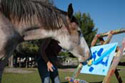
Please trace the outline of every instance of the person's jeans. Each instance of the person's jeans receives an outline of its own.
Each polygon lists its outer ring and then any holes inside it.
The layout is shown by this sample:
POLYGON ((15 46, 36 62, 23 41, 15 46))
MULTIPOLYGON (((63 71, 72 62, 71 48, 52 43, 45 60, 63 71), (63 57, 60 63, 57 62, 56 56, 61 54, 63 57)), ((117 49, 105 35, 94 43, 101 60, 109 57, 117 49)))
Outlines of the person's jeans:
POLYGON ((60 83, 59 75, 58 74, 58 70, 56 66, 54 66, 54 71, 52 72, 48 71, 47 67, 47 63, 40 57, 41 58, 37 61, 38 65, 38 69, 42 82, 43 83, 50 83, 50 78, 52 82, 53 83, 60 83))

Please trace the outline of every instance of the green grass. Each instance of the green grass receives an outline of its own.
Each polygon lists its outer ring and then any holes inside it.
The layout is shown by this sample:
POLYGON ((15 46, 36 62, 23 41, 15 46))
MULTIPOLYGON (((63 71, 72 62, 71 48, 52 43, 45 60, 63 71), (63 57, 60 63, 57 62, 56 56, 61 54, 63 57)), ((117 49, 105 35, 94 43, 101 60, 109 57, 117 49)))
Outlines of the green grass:
MULTIPOLYGON (((4 72, 2 80, 2 83, 41 83, 41 82, 38 71, 36 70, 38 69, 28 68, 23 68, 23 70, 34 71, 32 73, 24 74, 10 73, 6 73, 4 72)), ((104 76, 90 75, 85 74, 81 74, 77 77, 80 79, 87 80, 85 81, 92 82, 98 82, 103 80, 104 78, 104 76)), ((66 76, 72 76, 73 72, 67 71, 59 71, 59 75, 61 80, 61 83, 66 83, 67 81, 65 79, 66 76)), ((122 76, 123 83, 125 83, 125 71, 123 70, 121 71, 119 71, 121 78, 122 76)), ((111 79, 111 83, 118 83, 118 82, 115 76, 113 74, 113 77, 111 79)), ((118 66, 118 68, 125 69, 125 67, 121 66, 118 66)), ((120 61, 125 62, 125 57, 120 61)))
POLYGON ((40 83, 40 79, 37 73, 38 72, 33 72, 35 73, 25 74, 20 74, 8 73, 4 73, 3 77, 2 80, 3 78, 2 83, 40 83))
MULTIPOLYGON (((9 73, 4 73, 3 76, 2 83, 41 83, 39 75, 37 70, 35 69, 36 70, 32 69, 24 69, 27 70, 32 70, 35 72, 26 74, 9 73)), ((83 74, 85 75, 81 74, 78 76, 78 78, 83 79, 89 82, 98 82, 103 80, 104 76, 90 75, 83 74)), ((68 76, 72 76, 72 72, 68 71, 59 71, 60 79, 61 79, 61 83, 65 83, 66 82, 65 77, 68 76)), ((123 83, 125 83, 125 72, 124 71, 120 71, 120 76, 122 77, 123 83)), ((111 80, 111 83, 118 83, 114 75, 111 80)))

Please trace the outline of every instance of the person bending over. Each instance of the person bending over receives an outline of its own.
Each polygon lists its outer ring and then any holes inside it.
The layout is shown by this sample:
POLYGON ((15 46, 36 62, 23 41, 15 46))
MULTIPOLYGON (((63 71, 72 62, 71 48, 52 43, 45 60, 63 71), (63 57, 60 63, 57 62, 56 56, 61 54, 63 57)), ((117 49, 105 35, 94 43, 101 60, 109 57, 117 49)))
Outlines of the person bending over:
POLYGON ((52 82, 53 83, 60 83, 60 82, 57 66, 57 56, 59 53, 61 49, 62 48, 58 45, 58 41, 55 40, 50 38, 47 38, 43 40, 38 52, 38 57, 39 57, 37 61, 38 65, 38 69, 42 82, 43 83, 50 83, 50 78, 52 82))

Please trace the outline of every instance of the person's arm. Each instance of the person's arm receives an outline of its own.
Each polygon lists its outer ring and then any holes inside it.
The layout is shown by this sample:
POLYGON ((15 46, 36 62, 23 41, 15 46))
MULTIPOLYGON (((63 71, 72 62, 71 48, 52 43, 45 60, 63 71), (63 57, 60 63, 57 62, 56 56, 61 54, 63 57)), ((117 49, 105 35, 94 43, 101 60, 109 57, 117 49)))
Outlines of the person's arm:
POLYGON ((47 63, 48 71, 52 71, 53 73, 53 65, 49 60, 46 54, 46 50, 51 40, 51 38, 46 38, 48 39, 44 39, 40 47, 40 54, 46 63, 47 63))

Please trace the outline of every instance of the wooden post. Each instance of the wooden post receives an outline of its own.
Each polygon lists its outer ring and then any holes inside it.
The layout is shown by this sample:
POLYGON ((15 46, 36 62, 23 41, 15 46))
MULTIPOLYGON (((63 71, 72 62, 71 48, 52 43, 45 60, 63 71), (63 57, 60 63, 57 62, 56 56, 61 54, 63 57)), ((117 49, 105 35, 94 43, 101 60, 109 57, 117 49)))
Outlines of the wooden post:
POLYGON ((123 49, 119 50, 121 49, 119 49, 115 57, 114 58, 110 68, 106 77, 104 78, 103 83, 110 83, 110 80, 116 69, 120 60, 122 56, 123 49))
POLYGON ((94 47, 98 39, 99 35, 96 35, 93 40, 91 44, 91 48, 93 45, 94 47))
POLYGON ((84 64, 80 63, 73 74, 72 78, 75 78, 79 75, 80 71, 83 66, 83 65, 84 64))
MULTIPOLYGON (((112 30, 112 34, 115 35, 115 34, 124 33, 125 31, 125 27, 124 29, 114 30, 112 30)), ((108 35, 110 33, 108 32, 99 34, 101 36, 99 37, 104 37, 108 35)))
POLYGON ((106 44, 110 42, 112 37, 112 31, 110 31, 106 40, 103 44, 106 44))

